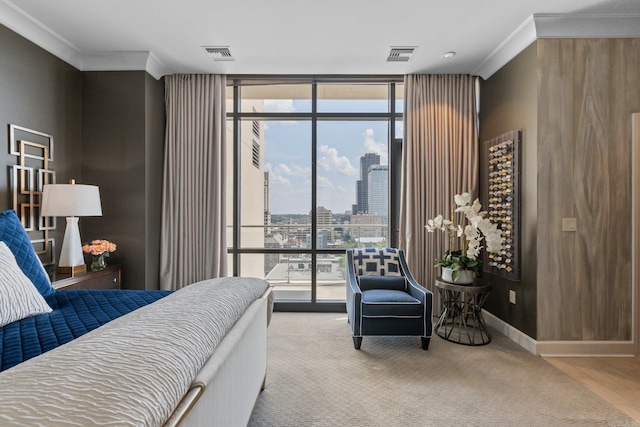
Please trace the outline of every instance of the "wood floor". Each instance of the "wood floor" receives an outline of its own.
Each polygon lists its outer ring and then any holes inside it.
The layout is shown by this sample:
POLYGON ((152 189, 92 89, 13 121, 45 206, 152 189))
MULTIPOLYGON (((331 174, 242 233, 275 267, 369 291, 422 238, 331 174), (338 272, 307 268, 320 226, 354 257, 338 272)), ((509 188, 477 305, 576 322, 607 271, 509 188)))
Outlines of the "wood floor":
POLYGON ((576 380, 582 383, 595 393, 632 417, 640 422, 640 357, 607 357, 555 358, 548 357, 544 359, 576 380))

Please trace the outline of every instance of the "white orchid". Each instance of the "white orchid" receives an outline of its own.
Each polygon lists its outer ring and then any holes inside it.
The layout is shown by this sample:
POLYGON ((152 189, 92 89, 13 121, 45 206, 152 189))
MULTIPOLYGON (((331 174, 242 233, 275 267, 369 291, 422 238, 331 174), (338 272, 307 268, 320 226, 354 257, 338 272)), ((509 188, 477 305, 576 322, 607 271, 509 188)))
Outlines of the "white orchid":
POLYGON ((453 220, 443 219, 443 215, 439 215, 433 219, 429 219, 425 227, 429 233, 439 230, 449 233, 450 247, 443 257, 436 260, 436 266, 454 267, 454 276, 458 269, 466 268, 478 271, 481 262, 478 258, 483 248, 482 242, 486 242, 486 250, 490 253, 499 253, 502 249, 502 237, 501 230, 486 217, 487 211, 481 211, 481 202, 476 198, 472 203, 470 194, 466 192, 453 197, 456 206, 455 211, 463 213, 468 223, 464 227, 460 224, 455 224, 453 220), (466 244, 466 251, 454 250, 454 236, 458 238, 464 237, 466 244))
POLYGON ((466 193, 464 193, 460 195, 455 195, 454 198, 456 205, 460 206, 464 206, 468 204, 471 200, 471 198, 470 194, 465 192, 466 193))
POLYGON ((456 232, 460 237, 463 229, 458 230, 459 226, 455 226, 452 221, 447 219, 443 219, 442 215, 438 215, 438 216, 434 218, 427 221, 427 225, 425 227, 429 232, 433 232, 437 230, 452 232, 456 232))

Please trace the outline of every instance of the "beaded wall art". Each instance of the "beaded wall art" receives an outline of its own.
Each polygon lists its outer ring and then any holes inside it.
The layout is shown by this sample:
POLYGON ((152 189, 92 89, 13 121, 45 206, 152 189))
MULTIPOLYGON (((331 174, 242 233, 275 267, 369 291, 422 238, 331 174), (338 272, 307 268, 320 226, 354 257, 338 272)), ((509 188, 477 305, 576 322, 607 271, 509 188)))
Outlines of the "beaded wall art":
POLYGON ((497 254, 489 254, 485 252, 483 265, 485 271, 507 279, 516 281, 520 280, 520 153, 521 131, 511 131, 484 142, 484 161, 482 166, 483 186, 482 192, 484 200, 483 204, 487 207, 488 217, 490 221, 497 224, 502 233, 502 251, 497 254))

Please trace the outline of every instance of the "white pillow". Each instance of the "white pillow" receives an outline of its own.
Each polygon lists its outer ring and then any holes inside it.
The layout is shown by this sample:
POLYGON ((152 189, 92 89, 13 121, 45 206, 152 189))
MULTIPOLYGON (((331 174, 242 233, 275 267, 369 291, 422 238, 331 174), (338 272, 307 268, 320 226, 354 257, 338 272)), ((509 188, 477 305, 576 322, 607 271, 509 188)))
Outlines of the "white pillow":
POLYGON ((0 241, 0 327, 4 326, 10 323, 35 315, 52 312, 52 310, 33 284, 22 271, 19 267, 12 252, 4 242, 0 241))

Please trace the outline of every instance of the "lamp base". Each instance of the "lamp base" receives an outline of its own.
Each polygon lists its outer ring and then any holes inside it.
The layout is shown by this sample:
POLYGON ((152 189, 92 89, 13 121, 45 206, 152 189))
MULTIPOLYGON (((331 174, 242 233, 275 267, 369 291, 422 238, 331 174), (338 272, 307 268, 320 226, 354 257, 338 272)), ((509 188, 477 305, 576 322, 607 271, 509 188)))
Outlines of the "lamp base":
POLYGON ((69 274, 73 277, 82 274, 86 273, 87 267, 86 269, 86 264, 80 264, 82 265, 71 266, 73 267, 65 266, 60 266, 57 268, 57 272, 63 274, 69 274))

